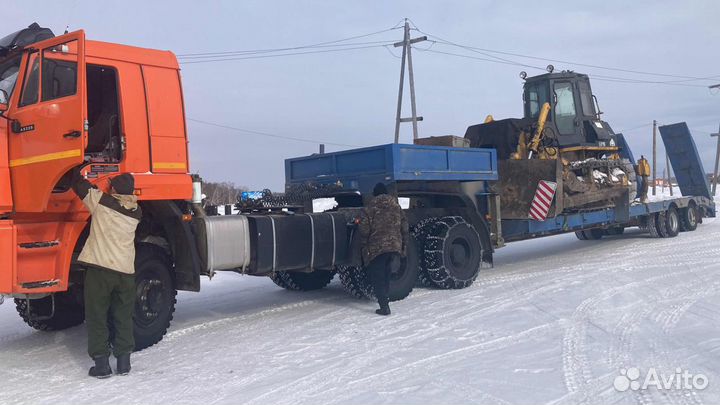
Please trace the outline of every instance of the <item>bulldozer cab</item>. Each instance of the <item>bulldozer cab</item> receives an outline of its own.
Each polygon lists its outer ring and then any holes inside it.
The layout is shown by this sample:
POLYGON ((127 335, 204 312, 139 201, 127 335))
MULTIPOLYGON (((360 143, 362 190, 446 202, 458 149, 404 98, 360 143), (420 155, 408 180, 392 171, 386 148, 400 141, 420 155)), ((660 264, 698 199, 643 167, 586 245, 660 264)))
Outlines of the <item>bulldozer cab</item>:
POLYGON ((545 137, 556 140, 558 146, 562 148, 577 146, 596 146, 600 147, 615 146, 614 134, 608 124, 600 119, 600 114, 596 100, 592 93, 588 76, 583 74, 570 72, 544 74, 526 79, 523 96, 524 104, 524 117, 533 121, 537 121, 543 104, 547 102, 551 108, 546 124, 545 137))

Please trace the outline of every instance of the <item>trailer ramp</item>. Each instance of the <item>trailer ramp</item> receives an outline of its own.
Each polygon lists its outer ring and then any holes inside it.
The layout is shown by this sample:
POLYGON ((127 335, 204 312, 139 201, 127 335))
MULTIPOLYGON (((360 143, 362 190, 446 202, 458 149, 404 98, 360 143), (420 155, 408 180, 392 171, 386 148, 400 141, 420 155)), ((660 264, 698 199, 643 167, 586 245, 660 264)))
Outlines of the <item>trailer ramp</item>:
POLYGON ((682 122, 675 124, 660 126, 659 129, 676 178, 683 196, 700 196, 711 199, 709 183, 694 141, 686 123, 682 122))

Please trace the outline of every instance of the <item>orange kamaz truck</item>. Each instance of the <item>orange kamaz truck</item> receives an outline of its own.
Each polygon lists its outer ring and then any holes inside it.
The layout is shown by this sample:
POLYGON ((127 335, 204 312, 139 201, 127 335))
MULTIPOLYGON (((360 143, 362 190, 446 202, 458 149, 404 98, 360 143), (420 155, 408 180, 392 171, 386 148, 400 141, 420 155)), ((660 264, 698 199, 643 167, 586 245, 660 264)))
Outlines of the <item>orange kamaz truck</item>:
POLYGON ((100 187, 106 189, 109 178, 120 173, 133 173, 136 180, 135 192, 147 215, 138 231, 137 270, 138 300, 136 314, 138 346, 145 347, 159 340, 172 317, 175 289, 199 290, 200 263, 189 223, 193 183, 188 171, 188 152, 181 83, 177 61, 173 53, 87 40, 82 30, 55 37, 51 31, 34 24, 0 40, 0 222, 0 293, 15 296, 18 312, 29 325, 42 330, 57 330, 82 323, 84 319, 82 301, 82 271, 73 264, 87 237, 89 214, 69 188, 69 170, 84 163, 82 174, 100 187))

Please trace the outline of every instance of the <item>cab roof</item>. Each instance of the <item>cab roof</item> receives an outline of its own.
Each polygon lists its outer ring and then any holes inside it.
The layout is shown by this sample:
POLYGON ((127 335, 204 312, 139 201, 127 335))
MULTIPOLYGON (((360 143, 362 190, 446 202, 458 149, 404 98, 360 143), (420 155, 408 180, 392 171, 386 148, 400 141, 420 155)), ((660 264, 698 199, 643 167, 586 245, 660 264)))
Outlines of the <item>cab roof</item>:
POLYGON ((131 46, 105 42, 86 40, 86 57, 92 57, 133 63, 175 69, 179 69, 179 65, 176 57, 173 52, 131 46))
POLYGON ((568 79, 583 78, 587 79, 589 77, 585 74, 579 73, 571 71, 561 71, 563 72, 551 73, 547 73, 531 77, 528 77, 525 79, 526 83, 540 81, 545 81, 553 79, 568 79))

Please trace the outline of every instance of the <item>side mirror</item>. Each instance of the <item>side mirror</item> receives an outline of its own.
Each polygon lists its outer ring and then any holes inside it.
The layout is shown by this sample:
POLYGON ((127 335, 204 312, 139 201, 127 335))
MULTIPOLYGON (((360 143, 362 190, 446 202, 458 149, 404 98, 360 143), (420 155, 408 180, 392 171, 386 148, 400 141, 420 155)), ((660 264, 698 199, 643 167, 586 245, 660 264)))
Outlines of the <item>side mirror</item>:
POLYGON ((0 113, 6 112, 8 108, 9 98, 7 92, 4 90, 0 89, 0 113))

